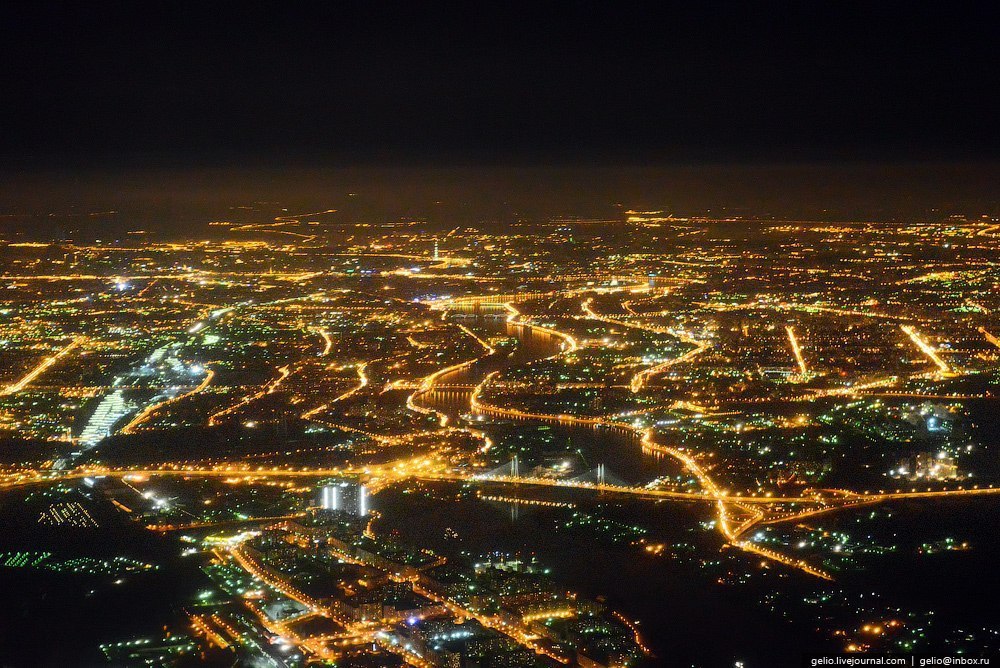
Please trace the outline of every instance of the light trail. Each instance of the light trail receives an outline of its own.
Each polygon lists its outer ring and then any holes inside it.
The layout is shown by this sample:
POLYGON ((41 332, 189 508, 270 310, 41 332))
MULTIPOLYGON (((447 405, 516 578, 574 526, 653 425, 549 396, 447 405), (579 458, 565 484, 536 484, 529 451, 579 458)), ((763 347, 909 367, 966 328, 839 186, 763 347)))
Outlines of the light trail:
POLYGON ((486 352, 486 354, 490 355, 495 353, 495 349, 486 341, 472 331, 464 325, 458 324, 459 329, 479 343, 486 352))
POLYGON ((563 340, 566 345, 561 351, 541 361, 552 359, 561 355, 574 352, 580 347, 575 338, 568 334, 552 328, 531 323, 522 318, 520 313, 510 301, 503 305, 509 314, 506 322, 526 328, 533 331, 539 331, 554 336, 563 340))
POLYGON ((728 543, 740 549, 803 571, 812 576, 828 580, 833 579, 830 575, 799 559, 795 559, 775 551, 762 548, 740 537, 767 516, 760 510, 743 508, 736 500, 721 491, 702 466, 690 455, 678 449, 654 443, 651 430, 645 430, 642 440, 644 447, 657 449, 677 459, 698 479, 700 484, 716 500, 718 527, 728 543), (750 517, 735 528, 732 525, 733 520, 727 502, 734 503, 750 513, 750 517))
POLYGON ((1000 348, 1000 339, 993 335, 983 327, 979 327, 978 331, 983 334, 987 341, 994 345, 995 347, 1000 348))
POLYGON ((300 418, 304 420, 310 420, 327 408, 329 404, 323 404, 300 414, 300 418))
POLYGON ((67 345, 55 353, 45 358, 29 372, 19 380, 0 391, 0 396, 5 396, 18 393, 30 384, 58 361, 84 343, 87 339, 83 336, 78 336, 67 345))
POLYGON ((468 267, 472 262, 471 258, 452 257, 440 255, 436 258, 431 255, 422 255, 395 253, 383 253, 367 252, 365 253, 333 253, 332 256, 346 256, 354 258, 362 257, 404 259, 407 260, 436 262, 428 268, 468 267))
POLYGON ((279 376, 264 386, 261 390, 246 397, 237 403, 231 406, 218 411, 209 416, 208 423, 209 426, 215 426, 219 424, 220 418, 233 413, 243 407, 264 396, 274 393, 278 389, 282 382, 290 376, 292 372, 288 365, 279 368, 279 376))
POLYGON ((407 342, 413 347, 417 349, 421 349, 431 347, 432 344, 418 342, 412 335, 407 337, 407 342))
POLYGON ((712 309, 718 311, 761 310, 770 310, 785 311, 798 310, 810 313, 829 313, 835 315, 899 321, 904 321, 909 318, 904 315, 896 315, 877 312, 830 306, 819 304, 806 304, 791 302, 769 303, 752 302, 739 304, 724 302, 695 302, 696 306, 712 309))
POLYGON ((538 636, 533 633, 523 624, 516 624, 497 615, 488 614, 466 606, 450 597, 444 596, 432 589, 424 586, 420 576, 411 574, 401 564, 390 562, 388 566, 385 559, 379 563, 375 563, 339 548, 335 542, 331 542, 326 546, 331 553, 349 563, 360 564, 376 569, 395 582, 409 584, 413 592, 438 604, 460 619, 474 619, 484 626, 506 635, 521 644, 562 664, 570 664, 569 659, 540 642, 538 636))
POLYGON ((678 339, 685 343, 695 345, 694 349, 677 358, 674 358, 640 371, 633 376, 629 385, 631 392, 636 393, 640 392, 652 377, 660 374, 675 365, 689 361, 706 350, 711 346, 706 342, 697 340, 682 332, 678 332, 673 329, 638 323, 634 323, 603 316, 594 311, 592 307, 593 298, 588 298, 581 305, 581 309, 589 318, 610 324, 651 332, 657 334, 666 334, 678 339))
POLYGON ((593 298, 587 298, 581 305, 581 310, 590 318, 602 322, 618 326, 661 334, 673 335, 669 328, 659 327, 652 325, 631 322, 610 317, 599 314, 592 309, 593 298))
MULTIPOLYGON (((441 411, 421 405, 417 403, 420 398, 433 390, 438 379, 466 368, 496 353, 492 346, 463 325, 459 325, 459 329, 475 340, 485 349, 482 356, 470 359, 438 370, 422 379, 416 390, 409 395, 406 400, 406 408, 423 415, 438 415, 440 427, 446 427, 449 421, 448 416, 441 411)), ((469 433, 484 440, 488 447, 491 441, 483 433, 476 430, 465 429, 469 433)))
MULTIPOLYGON (((368 366, 369 362, 363 362, 358 365, 356 371, 359 381, 357 385, 333 399, 331 403, 335 403, 343 401, 355 395, 366 387, 369 383, 369 379, 366 374, 366 370, 368 366)), ((307 416, 303 413, 303 417, 307 416)), ((326 405, 323 406, 325 409, 326 405)))
MULTIPOLYGON (((842 492, 842 497, 830 498, 819 494, 790 497, 731 494, 712 480, 707 469, 692 455, 682 450, 654 442, 652 429, 641 430, 601 417, 594 418, 526 412, 487 404, 481 401, 483 391, 498 372, 492 372, 475 387, 470 397, 470 407, 475 411, 507 415, 511 417, 611 428, 633 432, 642 437, 643 446, 676 458, 697 480, 701 490, 687 492, 547 479, 481 476, 447 469, 439 463, 336 469, 247 468, 231 467, 208 469, 196 467, 127 471, 107 469, 89 469, 55 477, 32 476, 27 472, 0 480, 0 487, 7 488, 89 475, 130 475, 225 476, 252 484, 255 478, 344 475, 349 470, 370 478, 374 486, 379 489, 406 479, 456 481, 561 487, 631 495, 639 498, 710 502, 716 505, 719 530, 729 545, 827 580, 829 575, 805 562, 758 545, 742 537, 754 526, 812 516, 844 508, 896 499, 918 499, 962 495, 999 494, 1000 490, 989 489, 894 492, 877 494, 842 492), (775 509, 775 504, 802 504, 809 507, 789 513, 787 507, 775 509)), ((418 412, 436 413, 442 415, 442 428, 447 424, 447 415, 417 404, 420 397, 438 387, 437 383, 444 375, 460 370, 495 352, 487 342, 464 326, 458 327, 481 344, 486 352, 483 356, 441 369, 422 379, 414 392, 407 397, 407 407, 418 412)), ((576 350, 579 345, 570 334, 530 322, 530 316, 523 316, 509 301, 502 306, 508 311, 508 323, 544 332, 563 341, 563 349, 548 359, 576 350)), ((209 422, 277 389, 293 371, 287 366, 280 369, 281 375, 258 392, 236 405, 212 415, 209 422)), ((709 345, 681 333, 697 347, 682 356, 643 371, 639 391, 650 376, 707 349, 709 345)), ((582 303, 582 310, 590 317, 617 325, 680 336, 673 331, 605 317, 593 311, 591 298, 582 303)), ((903 329, 920 349, 946 374, 951 371, 931 347, 911 327, 903 325, 903 329)), ((809 373, 793 330, 789 325, 786 329, 803 378, 809 373)), ((364 363, 358 366, 360 386, 333 400, 338 402, 368 385, 364 363)), ((389 437, 367 434, 381 442, 401 443, 414 436, 389 437)), ((323 336, 325 347, 320 357, 330 353, 332 342, 325 330, 309 328, 323 336)), ((168 400, 143 411, 145 419, 168 400)), ((302 414, 310 417, 329 406, 325 405, 302 414)), ((995 338, 980 328, 990 342, 1000 347, 995 338)), ((602 291, 592 288, 563 294, 602 291)), ((417 434, 447 433, 447 429, 417 434)), ((852 392, 867 388, 859 386, 848 390, 852 392)), ((834 310, 812 307, 816 310, 834 310)))
POLYGON ((639 316, 643 315, 643 313, 634 309, 633 306, 640 303, 651 302, 670 294, 673 289, 672 287, 663 287, 650 292, 654 293, 640 299, 621 301, 621 305, 630 315, 639 316))
MULTIPOLYGON (((902 491, 869 493, 838 490, 842 495, 835 497, 815 495, 789 497, 730 494, 718 490, 716 495, 706 492, 683 492, 644 487, 624 486, 543 478, 501 476, 490 477, 464 472, 449 472, 445 470, 433 470, 441 464, 424 456, 416 459, 376 466, 353 466, 326 468, 292 468, 235 466, 231 465, 212 467, 185 466, 154 468, 131 468, 89 467, 65 471, 45 470, 30 470, 0 477, 0 490, 14 489, 26 486, 104 476, 139 477, 218 477, 251 482, 255 479, 360 476, 451 482, 494 483, 566 488, 615 493, 651 499, 667 499, 759 505, 798 503, 825 503, 835 507, 876 503, 895 500, 941 498, 969 496, 1000 496, 1000 487, 979 487, 918 491, 902 491)), ((666 452, 667 446, 655 445, 666 452)))
POLYGON ((324 342, 324 349, 319 353, 318 357, 324 357, 330 354, 333 344, 333 342, 327 330, 321 327, 315 327, 310 330, 320 335, 324 342))
POLYGON ((611 611, 611 614, 623 624, 632 632, 634 641, 646 656, 653 656, 653 653, 650 647, 644 642, 640 632, 637 627, 635 622, 631 621, 622 614, 616 611, 611 611))
MULTIPOLYGON (((324 606, 318 601, 304 593, 293 585, 277 575, 274 571, 259 563, 252 557, 243 551, 241 545, 237 544, 229 549, 228 553, 240 566, 254 577, 287 597, 299 603, 316 615, 333 619, 352 633, 362 632, 361 627, 334 611, 332 607, 324 606)), ((285 623, 277 620, 272 620, 260 610, 248 601, 245 602, 258 617, 264 626, 281 637, 324 660, 330 661, 336 659, 337 655, 322 644, 314 645, 309 638, 302 638, 285 623)))
POLYGON ((422 586, 418 580, 413 580, 412 587, 414 592, 422 596, 442 605, 458 617, 474 619, 484 626, 499 632, 511 638, 539 654, 544 655, 564 665, 568 665, 571 661, 561 654, 550 649, 523 625, 516 625, 496 615, 488 615, 463 606, 450 598, 446 598, 433 591, 422 586))
POLYGON ((789 325, 785 328, 797 363, 799 367, 801 376, 803 380, 807 380, 809 376, 809 372, 802 354, 801 348, 794 331, 793 327, 789 325))
POLYGON ((766 517, 765 513, 756 509, 747 509, 721 491, 702 466, 690 455, 676 448, 655 443, 652 437, 652 430, 645 430, 642 440, 644 447, 657 449, 679 460, 698 480, 700 485, 712 496, 716 498, 718 525, 721 532, 728 542, 741 550, 759 555, 769 559, 800 570, 821 579, 832 580, 831 576, 802 560, 792 558, 778 552, 762 548, 750 541, 740 538, 743 534, 766 517), (727 501, 736 503, 739 507, 749 511, 750 517, 746 521, 734 528, 732 524, 731 512, 727 505, 727 501))
MULTIPOLYGON (((734 529, 728 503, 758 502, 772 504, 777 502, 774 497, 738 497, 722 492, 705 470, 692 456, 676 448, 655 443, 650 429, 641 430, 637 428, 612 422, 603 418, 582 418, 566 415, 552 415, 531 413, 485 404, 478 398, 493 372, 474 392, 471 401, 473 410, 505 415, 510 417, 552 420, 562 423, 611 426, 628 430, 640 436, 644 448, 656 450, 676 459, 699 480, 704 493, 686 493, 642 488, 643 492, 655 496, 712 500, 716 501, 718 526, 726 541, 738 548, 801 570, 811 575, 825 579, 832 579, 828 574, 813 567, 807 563, 758 546, 749 541, 742 540, 741 535, 765 517, 764 513, 751 509, 751 519, 734 529)), ((603 485, 594 485, 598 489, 614 491, 629 489, 603 485)), ((799 498, 798 502, 819 502, 817 498, 799 498)), ((557 481, 548 480, 545 484, 557 485, 557 481)), ((566 486, 582 487, 586 486, 578 483, 566 486)))
POLYGON ((707 341, 695 339, 682 331, 671 330, 670 333, 684 343, 695 346, 695 348, 680 356, 663 362, 640 372, 634 376, 630 384, 630 388, 633 393, 640 392, 650 379, 662 373, 673 366, 685 363, 690 361, 710 348, 712 344, 707 341))
MULTIPOLYGON (((222 279, 235 280, 241 280, 267 278, 274 280, 285 280, 297 282, 324 275, 324 272, 277 272, 273 273, 259 272, 218 272, 202 269, 181 274, 177 273, 153 274, 137 274, 117 277, 123 281, 134 281, 149 280, 197 282, 202 281, 219 283, 222 279)), ((107 275, 79 274, 16 275, 6 274, 0 276, 0 280, 21 282, 30 281, 89 281, 106 282, 110 279, 107 275)))
POLYGON ((991 225, 979 231, 975 234, 978 236, 1000 236, 1000 225, 991 225))
POLYGON ((134 417, 134 418, 118 432, 122 434, 130 434, 134 433, 137 427, 144 423, 157 411, 167 406, 199 393, 206 389, 213 379, 215 374, 214 370, 206 367, 207 373, 199 385, 187 392, 150 405, 134 417))
POLYGON ((898 382, 899 378, 895 376, 890 376, 846 387, 842 387, 819 390, 812 390, 812 396, 818 397, 837 396, 858 396, 863 392, 873 389, 892 386, 898 382))
POLYGON ((233 482, 242 480, 249 483, 270 477, 322 477, 348 475, 370 476, 382 486, 412 478, 434 481, 454 481, 514 484, 518 486, 531 485, 595 490, 604 493, 628 494, 640 498, 715 502, 718 513, 718 527, 728 543, 742 550, 802 571, 815 577, 830 580, 830 575, 806 562, 757 545, 741 537, 757 525, 788 521, 843 509, 890 500, 940 498, 960 496, 1000 495, 1000 488, 977 488, 952 490, 904 491, 860 494, 839 490, 841 496, 824 498, 817 495, 802 497, 744 496, 729 494, 718 487, 700 464, 690 455, 680 450, 653 442, 651 430, 643 430, 644 447, 657 449, 678 459, 699 480, 703 490, 699 493, 536 478, 504 477, 485 477, 433 469, 438 463, 426 458, 404 461, 378 467, 351 467, 327 469, 253 469, 232 466, 212 468, 181 467, 169 469, 125 470, 100 469, 79 469, 57 476, 9 481, 0 486, 10 489, 27 485, 75 478, 108 475, 150 477, 164 475, 187 477, 210 476, 224 477, 233 482), (813 507, 794 513, 769 514, 760 508, 789 503, 812 504, 813 507), (747 514, 747 518, 737 523, 733 515, 734 509, 747 514))
POLYGON ((302 518, 307 513, 303 511, 284 515, 249 517, 241 519, 230 519, 215 521, 197 521, 185 524, 150 524, 144 526, 148 530, 162 532, 185 531, 213 527, 230 527, 238 525, 296 519, 302 518))
POLYGON ((227 649, 231 644, 223 637, 211 628, 205 620, 205 616, 189 613, 188 614, 192 624, 192 628, 196 631, 200 631, 210 642, 222 649, 227 649))
POLYGON ((949 366, 941 359, 934 348, 923 339, 919 335, 912 326, 906 325, 901 325, 902 331, 907 334, 920 351, 932 361, 944 375, 952 375, 953 373, 949 366))

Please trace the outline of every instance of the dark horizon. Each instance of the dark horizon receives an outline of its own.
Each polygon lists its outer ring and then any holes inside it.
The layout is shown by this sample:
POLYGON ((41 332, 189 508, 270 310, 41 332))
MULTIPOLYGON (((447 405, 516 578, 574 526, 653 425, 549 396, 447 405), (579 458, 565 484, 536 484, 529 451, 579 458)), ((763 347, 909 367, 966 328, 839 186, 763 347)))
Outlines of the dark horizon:
POLYGON ((135 6, 32 5, 2 9, 8 67, 0 80, 9 102, 0 113, 0 154, 7 172, 59 169, 183 168, 248 164, 309 164, 313 166, 719 164, 998 162, 1000 138, 995 130, 996 69, 989 15, 973 5, 947 10, 908 6, 904 14, 887 7, 775 4, 764 7, 613 8, 595 5, 465 10, 340 4, 305 12, 213 4, 209 9, 153 2, 135 6))
POLYGON ((339 168, 295 165, 177 168, 133 168, 23 171, 0 180, 0 213, 10 226, 20 216, 33 221, 39 217, 115 209, 122 224, 159 223, 165 226, 225 218, 234 207, 267 201, 302 212, 337 208, 345 219, 390 220, 410 218, 445 224, 504 224, 520 219, 537 220, 562 216, 621 219, 627 209, 655 210, 681 217, 788 219, 827 221, 869 220, 876 221, 932 222, 955 216, 974 218, 1000 215, 1000 202, 994 186, 1000 176, 999 163, 969 163, 851 164, 812 163, 776 165, 718 164, 658 166, 614 165, 592 166, 362 166, 339 168))

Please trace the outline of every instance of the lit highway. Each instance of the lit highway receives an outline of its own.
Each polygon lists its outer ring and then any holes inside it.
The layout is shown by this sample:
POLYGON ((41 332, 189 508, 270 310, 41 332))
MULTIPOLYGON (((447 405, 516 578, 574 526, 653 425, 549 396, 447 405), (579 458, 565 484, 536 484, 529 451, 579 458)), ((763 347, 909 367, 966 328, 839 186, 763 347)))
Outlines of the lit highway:
POLYGON ((931 361, 936 365, 942 374, 951 374, 952 370, 944 360, 942 360, 937 351, 920 336, 912 326, 902 324, 901 328, 913 342, 916 347, 931 361))
POLYGON ((809 373, 798 339, 792 326, 786 326, 786 330, 793 353, 800 372, 801 378, 804 380, 808 379, 809 373))
POLYGON ((86 337, 76 337, 70 343, 63 347, 55 353, 46 357, 36 366, 18 380, 0 390, 0 396, 15 394, 21 391, 27 387, 57 362, 86 342, 86 337))

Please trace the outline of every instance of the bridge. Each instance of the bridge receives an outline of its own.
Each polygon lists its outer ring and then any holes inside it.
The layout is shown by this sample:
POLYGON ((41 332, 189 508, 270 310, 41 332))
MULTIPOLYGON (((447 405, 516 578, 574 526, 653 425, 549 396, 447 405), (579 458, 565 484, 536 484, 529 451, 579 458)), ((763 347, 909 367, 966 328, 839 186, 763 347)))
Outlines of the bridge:
POLYGON ((521 470, 521 465, 518 457, 514 456, 511 460, 483 473, 474 475, 473 479, 484 480, 510 481, 523 480, 545 485, 545 480, 571 487, 584 487, 625 489, 631 486, 608 470, 603 463, 582 474, 572 478, 555 478, 524 476, 521 470))
POLYGON ((0 477, 0 490, 91 477, 111 476, 164 477, 210 477, 255 479, 278 478, 313 478, 349 476, 386 477, 401 481, 411 478, 429 481, 503 483, 584 489, 613 492, 639 497, 747 504, 826 504, 826 509, 896 500, 991 495, 1000 495, 1000 487, 978 485, 946 489, 904 489, 855 492, 844 490, 814 490, 798 496, 777 496, 766 494, 739 494, 717 489, 688 492, 623 484, 605 467, 603 484, 597 479, 599 466, 574 479, 558 479, 528 476, 522 473, 521 463, 512 460, 488 471, 477 473, 443 470, 418 461, 413 463, 406 462, 375 466, 330 468, 254 467, 243 465, 152 467, 91 467, 60 471, 53 470, 12 473, 0 477))
POLYGON ((518 456, 514 456, 511 460, 483 473, 474 475, 473 479, 486 480, 514 481, 518 479, 534 481, 544 485, 543 481, 550 481, 554 483, 561 483, 567 486, 629 488, 628 484, 607 469, 605 464, 600 464, 594 468, 578 476, 571 478, 554 478, 523 476, 518 456))
POLYGON ((1000 494, 1000 488, 975 486, 968 488, 857 492, 842 490, 833 495, 830 490, 807 490, 800 496, 776 496, 766 493, 741 495, 720 489, 690 455, 665 446, 657 446, 681 460, 700 481, 702 488, 697 491, 682 491, 652 487, 630 486, 621 482, 602 465, 572 479, 554 479, 523 474, 520 462, 515 458, 488 471, 476 473, 451 470, 428 458, 370 467, 318 468, 223 466, 210 467, 193 465, 168 468, 80 468, 67 471, 47 471, 25 470, 0 477, 0 490, 97 476, 150 477, 163 476, 196 477, 205 476, 252 481, 266 478, 327 477, 350 475, 362 475, 379 488, 408 479, 565 488, 631 496, 638 499, 710 502, 717 507, 719 528, 728 543, 740 549, 784 564, 823 579, 833 579, 830 575, 804 561, 761 546, 743 537, 755 526, 796 520, 849 508, 902 499, 950 498, 1000 494))
POLYGON ((556 291, 548 292, 529 292, 485 295, 438 299, 426 302, 432 308, 439 310, 474 307, 480 305, 489 305, 502 306, 506 303, 551 297, 560 293, 556 291))

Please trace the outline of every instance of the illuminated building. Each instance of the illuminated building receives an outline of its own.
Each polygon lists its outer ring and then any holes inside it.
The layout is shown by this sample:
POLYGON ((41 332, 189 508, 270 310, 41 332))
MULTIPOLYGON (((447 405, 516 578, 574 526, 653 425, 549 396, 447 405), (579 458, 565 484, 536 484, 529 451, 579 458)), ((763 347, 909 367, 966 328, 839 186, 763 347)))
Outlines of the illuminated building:
POLYGON ((369 510, 368 499, 368 492, 365 486, 357 482, 351 481, 341 481, 321 487, 320 508, 325 510, 342 512, 359 516, 366 516, 369 510))

